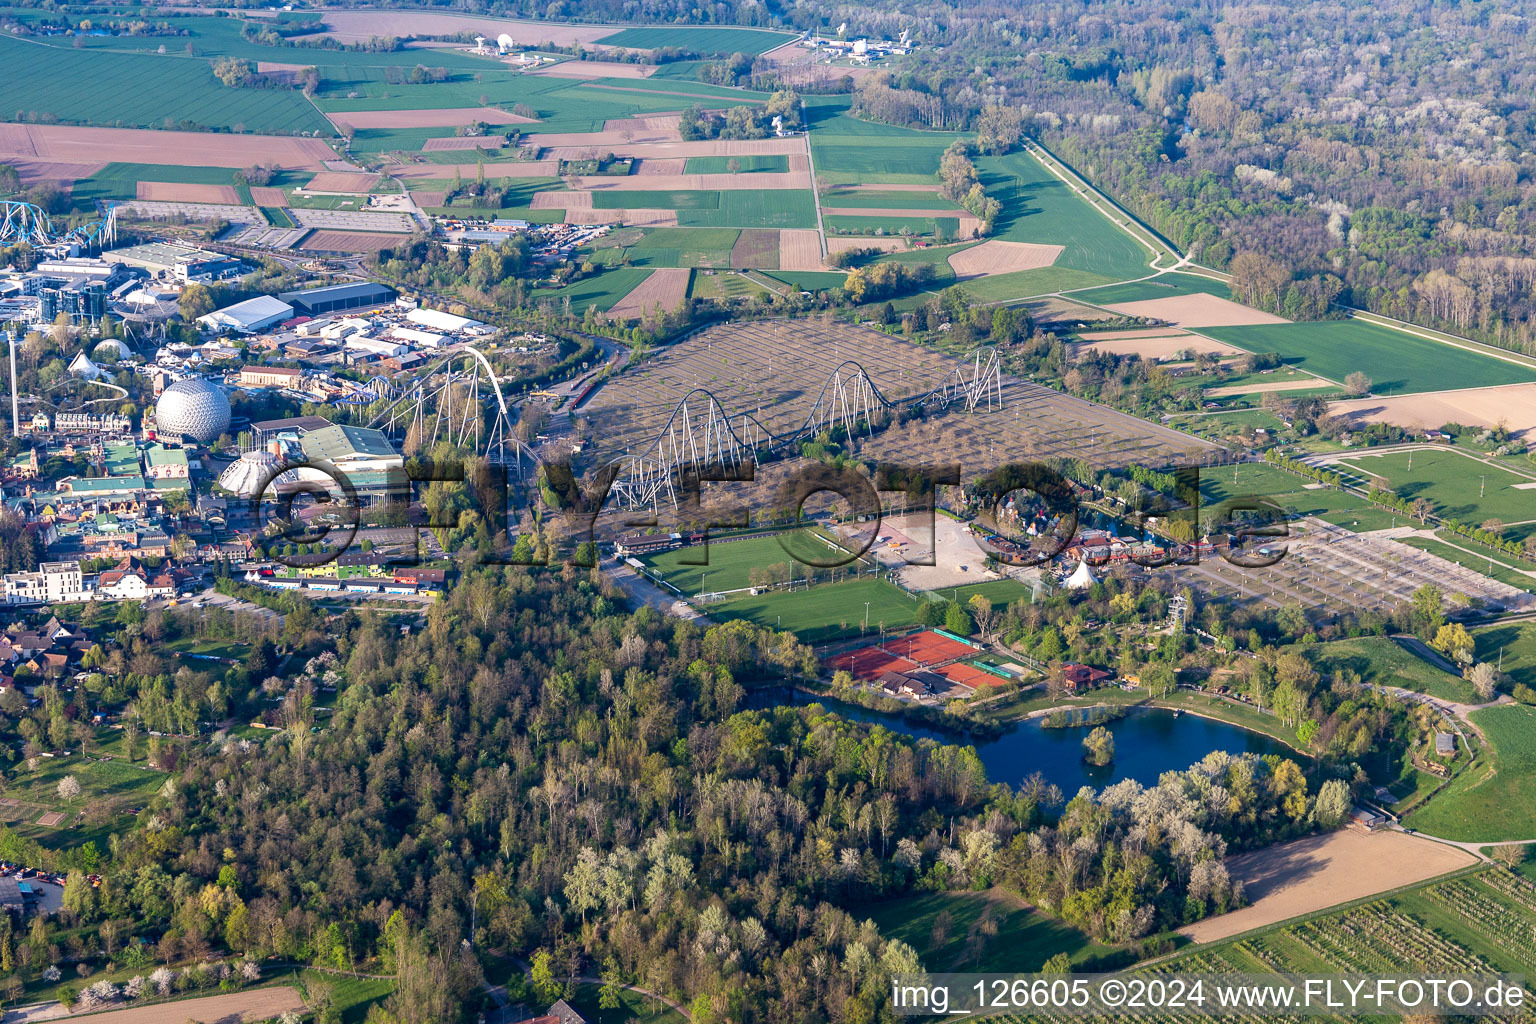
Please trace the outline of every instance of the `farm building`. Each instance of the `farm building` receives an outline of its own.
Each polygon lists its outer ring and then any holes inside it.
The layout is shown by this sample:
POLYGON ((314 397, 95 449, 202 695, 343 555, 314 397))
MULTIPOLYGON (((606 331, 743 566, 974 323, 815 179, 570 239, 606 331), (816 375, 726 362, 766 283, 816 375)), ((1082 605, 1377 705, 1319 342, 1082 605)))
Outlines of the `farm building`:
POLYGON ((271 296, 261 295, 198 317, 198 323, 208 329, 216 331, 230 330, 244 334, 255 333, 289 318, 294 314, 294 307, 271 296))
POLYGON ((341 311, 385 305, 394 301, 396 294, 395 290, 385 285, 372 282, 354 282, 279 293, 278 297, 306 315, 315 316, 341 311))

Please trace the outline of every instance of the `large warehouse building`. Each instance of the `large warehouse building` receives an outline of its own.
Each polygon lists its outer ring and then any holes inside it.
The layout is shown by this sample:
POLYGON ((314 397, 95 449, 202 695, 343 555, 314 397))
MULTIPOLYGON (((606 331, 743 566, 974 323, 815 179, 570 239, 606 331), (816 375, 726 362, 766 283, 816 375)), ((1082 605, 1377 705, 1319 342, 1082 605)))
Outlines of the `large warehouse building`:
POLYGON ((282 292, 278 297, 306 315, 315 316, 348 310, 380 306, 392 303, 396 296, 395 290, 385 285, 372 282, 351 282, 304 290, 282 292))
POLYGON ((221 332, 228 330, 246 334, 258 332, 292 317, 295 311, 292 306, 271 296, 261 295, 198 317, 198 323, 208 329, 221 332))
POLYGON ((218 253, 170 242, 152 242, 106 251, 101 255, 105 261, 144 269, 152 274, 166 274, 180 280, 193 282, 214 280, 246 273, 248 266, 237 258, 218 253))

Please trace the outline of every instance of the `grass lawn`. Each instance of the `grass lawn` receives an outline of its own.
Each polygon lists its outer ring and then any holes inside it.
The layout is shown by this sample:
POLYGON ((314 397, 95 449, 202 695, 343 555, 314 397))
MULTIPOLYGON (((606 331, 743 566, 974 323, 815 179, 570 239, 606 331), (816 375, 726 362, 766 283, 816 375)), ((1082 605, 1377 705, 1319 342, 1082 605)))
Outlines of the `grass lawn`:
POLYGON ((751 155, 734 157, 718 156, 699 156, 687 158, 684 169, 684 174, 737 173, 787 173, 789 169, 788 155, 777 155, 751 155), (734 161, 737 169, 733 173, 731 165, 734 161))
POLYGON ((1107 305, 1202 293, 1211 294, 1230 299, 1230 290, 1224 282, 1197 275, 1172 272, 1146 280, 1112 285, 1073 294, 1073 298, 1101 305, 1107 305))
POLYGON ((1005 302, 1103 282, 1107 278, 1102 274, 1058 264, 1053 266, 984 277, 960 282, 961 287, 970 295, 985 302, 1005 302))
POLYGON ((1229 327, 1200 328, 1197 332, 1253 352, 1280 352, 1286 361, 1335 382, 1342 382, 1349 373, 1361 370, 1372 379, 1375 395, 1408 394, 1536 381, 1536 370, 1475 352, 1468 351, 1360 320, 1355 319, 1229 327))
MULTIPOLYGON (((36 771, 29 770, 23 760, 4 773, 5 797, 21 801, 21 805, 0 807, 0 820, 5 820, 18 833, 51 848, 75 847, 93 840, 99 849, 106 850, 109 835, 115 830, 131 826, 132 818, 120 816, 94 821, 77 815, 99 801, 117 799, 123 812, 130 806, 142 806, 166 782, 166 774, 121 761, 88 760, 77 754, 61 757, 39 759, 36 771), (58 794, 59 782, 72 775, 82 788, 79 796, 65 801, 58 794), (61 812, 66 816, 59 825, 47 826, 36 824, 45 813, 61 812)), ((144 758, 148 739, 141 737, 137 756, 144 758)), ((91 758, 99 757, 102 751, 93 743, 91 758)))
POLYGON ((592 984, 581 984, 568 1002, 591 1024, 629 1024, 634 1021, 643 1024, 686 1024, 686 1019, 671 1007, 651 998, 629 990, 621 990, 619 997, 621 1005, 618 1009, 606 1010, 600 1007, 600 986, 592 984))
POLYGON ((1465 770, 1442 792, 1404 820, 1407 825, 1430 834, 1459 841, 1488 842, 1536 837, 1536 708, 1523 705, 1506 705, 1473 712, 1469 719, 1484 732, 1487 742, 1477 764, 1465 770))
POLYGON ((953 598, 965 603, 974 595, 980 594, 991 600, 995 608, 1001 608, 1017 600, 1029 600, 1033 592, 1033 587, 1012 579, 1003 579, 953 588, 945 588, 932 592, 937 596, 946 600, 953 598))
POLYGON ((748 28, 728 27, 657 26, 651 27, 628 28, 597 40, 602 45, 639 49, 673 47, 706 56, 718 54, 730 55, 734 53, 759 54, 792 41, 796 36, 787 33, 748 28))
POLYGON ((822 584, 806 589, 773 591, 756 597, 744 596, 702 606, 701 610, 715 620, 745 619, 757 625, 791 631, 806 643, 821 643, 858 636, 863 632, 867 602, 868 634, 915 625, 920 602, 883 579, 867 578, 845 582, 822 584))
POLYGON ((799 272, 793 271, 764 272, 764 277, 808 291, 829 290, 842 287, 847 277, 846 273, 811 271, 799 272))
POLYGON ((1497 563, 1501 561, 1512 562, 1509 556, 1500 554, 1490 557, 1477 553, 1480 547, 1463 538, 1454 538, 1454 545, 1432 539, 1416 537, 1398 538, 1396 542, 1433 554, 1483 575, 1528 592, 1536 592, 1536 579, 1497 563))
POLYGON ((1391 514, 1370 506, 1364 499, 1343 491, 1324 488, 1306 489, 1307 480, 1280 469, 1263 463, 1244 463, 1229 467, 1204 468, 1201 473, 1201 494, 1203 505, 1215 506, 1231 499, 1265 498, 1297 515, 1311 515, 1353 530, 1370 530, 1391 526, 1391 514))
POLYGON ((395 982, 390 979, 355 978, 309 970, 296 972, 295 980, 311 1006, 315 996, 323 992, 328 994, 331 1005, 339 1011, 342 1024, 362 1024, 371 1006, 382 1001, 394 990, 395 982))
POLYGON ((917 950, 926 969, 933 972, 1030 972, 1038 970, 1051 956, 1065 952, 1076 962, 1110 950, 1076 929, 1030 906, 1017 897, 996 887, 985 892, 967 891, 932 892, 903 896, 859 909, 857 916, 873 919, 883 935, 900 939, 917 950), (996 923, 996 932, 989 936, 982 934, 982 920, 996 923))
POLYGON ((1508 622, 1489 626, 1472 631, 1476 646, 1475 654, 1478 661, 1492 662, 1514 681, 1536 688, 1536 622, 1508 622))
MULTIPOLYGON (((1431 501, 1439 515, 1475 525, 1494 517, 1508 524, 1536 519, 1536 476, 1534 472, 1518 473, 1495 464, 1491 465, 1457 450, 1431 450, 1373 453, 1367 449, 1346 455, 1333 468, 1347 477, 1353 472, 1355 483, 1365 486, 1372 477, 1384 479, 1393 492, 1408 502, 1421 497, 1431 501)), ((1523 537, 1533 526, 1529 525, 1509 531, 1513 538, 1523 537)))
POLYGON ((741 232, 735 228, 656 228, 647 230, 640 239, 621 251, 627 253, 632 266, 661 267, 729 267, 732 250, 741 232))
POLYGON ((1463 703, 1477 703, 1476 695, 1470 683, 1423 661, 1387 637, 1370 636, 1354 638, 1320 644, 1310 648, 1312 659, 1319 672, 1326 677, 1335 670, 1348 669, 1358 672, 1365 681, 1387 686, 1393 686, 1429 694, 1442 700, 1463 703))

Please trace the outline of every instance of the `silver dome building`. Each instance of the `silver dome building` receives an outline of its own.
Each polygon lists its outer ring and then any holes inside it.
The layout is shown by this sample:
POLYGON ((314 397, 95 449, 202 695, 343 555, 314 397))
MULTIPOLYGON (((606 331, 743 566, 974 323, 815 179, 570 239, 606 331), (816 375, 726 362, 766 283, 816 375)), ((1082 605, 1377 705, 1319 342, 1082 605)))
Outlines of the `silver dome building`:
POLYGON ((228 398, 217 386, 199 376, 172 383, 160 396, 155 413, 155 428, 157 433, 177 438, 187 434, 204 443, 211 442, 227 431, 231 421, 231 408, 228 398))

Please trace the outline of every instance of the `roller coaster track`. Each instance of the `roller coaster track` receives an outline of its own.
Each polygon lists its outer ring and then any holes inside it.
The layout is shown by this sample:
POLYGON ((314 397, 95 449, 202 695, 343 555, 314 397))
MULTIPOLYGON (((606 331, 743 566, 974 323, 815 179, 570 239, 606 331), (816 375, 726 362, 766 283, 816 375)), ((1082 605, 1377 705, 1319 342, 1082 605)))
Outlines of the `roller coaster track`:
POLYGON ((686 473, 708 471, 711 476, 728 479, 739 475, 749 463, 756 465, 761 458, 792 450, 823 432, 839 428, 850 438, 875 431, 875 421, 882 413, 922 408, 962 406, 968 413, 982 406, 989 410, 1002 409, 1003 401, 1000 359, 995 349, 979 349, 930 391, 896 400, 886 397, 864 367, 854 360, 843 361, 830 372, 801 424, 793 430, 776 434, 751 414, 732 415, 709 389, 695 388, 679 401, 653 441, 640 452, 626 455, 610 494, 621 506, 633 509, 657 506, 664 498, 677 505, 679 480, 686 473))
POLYGON ((114 243, 117 237, 116 210, 114 205, 108 204, 100 219, 72 229, 63 230, 56 228, 47 212, 33 204, 17 200, 0 200, 0 244, 26 243, 38 247, 76 242, 87 247, 99 247, 114 243))

